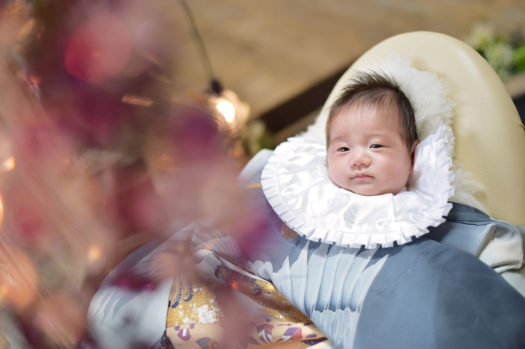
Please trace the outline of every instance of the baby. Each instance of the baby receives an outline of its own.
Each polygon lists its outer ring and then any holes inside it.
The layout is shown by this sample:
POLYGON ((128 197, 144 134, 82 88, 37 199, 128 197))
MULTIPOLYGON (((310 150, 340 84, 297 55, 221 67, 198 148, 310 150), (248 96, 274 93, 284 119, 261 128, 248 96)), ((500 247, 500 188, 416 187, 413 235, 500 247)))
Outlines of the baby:
POLYGON ((388 193, 396 194, 404 189, 413 170, 415 149, 418 143, 414 113, 411 105, 408 99, 395 83, 377 73, 362 73, 349 85, 331 107, 326 128, 328 176, 333 183, 342 188, 361 195, 370 196, 388 193))

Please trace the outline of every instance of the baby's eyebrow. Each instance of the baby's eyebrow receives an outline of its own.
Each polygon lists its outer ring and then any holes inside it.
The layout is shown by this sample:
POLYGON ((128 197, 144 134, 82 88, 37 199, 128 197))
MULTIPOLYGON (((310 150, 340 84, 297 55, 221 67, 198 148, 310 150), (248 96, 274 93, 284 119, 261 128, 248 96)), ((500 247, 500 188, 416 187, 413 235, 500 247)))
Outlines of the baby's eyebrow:
POLYGON ((344 141, 344 137, 339 136, 332 139, 331 137, 330 139, 330 143, 335 142, 340 142, 344 141))
POLYGON ((378 138, 382 140, 385 140, 393 136, 392 135, 392 134, 388 132, 375 132, 367 135, 367 137, 371 139, 378 138))

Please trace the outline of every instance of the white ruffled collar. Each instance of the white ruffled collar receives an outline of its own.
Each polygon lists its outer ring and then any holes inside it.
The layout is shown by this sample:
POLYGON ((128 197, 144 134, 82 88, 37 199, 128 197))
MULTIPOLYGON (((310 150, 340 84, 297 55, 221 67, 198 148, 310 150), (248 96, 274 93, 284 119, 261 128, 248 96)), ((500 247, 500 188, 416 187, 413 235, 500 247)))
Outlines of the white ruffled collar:
POLYGON ((362 196, 337 187, 329 179, 326 166, 326 147, 323 132, 310 132, 289 139, 277 147, 262 172, 261 183, 266 198, 279 217, 293 230, 311 240, 352 247, 376 248, 404 244, 427 233, 428 227, 440 225, 452 207, 448 201, 454 192, 452 166, 453 134, 449 125, 451 105, 447 99, 442 98, 444 86, 435 75, 417 70, 405 59, 399 59, 374 69, 388 74, 398 83, 413 105, 421 141, 416 149, 414 171, 407 189, 395 195, 362 196), (428 98, 433 89, 440 97, 433 100, 428 98), (419 86, 414 86, 414 80, 419 81, 419 86), (419 103, 422 92, 424 103, 419 103), (436 121, 436 112, 440 121, 436 121))

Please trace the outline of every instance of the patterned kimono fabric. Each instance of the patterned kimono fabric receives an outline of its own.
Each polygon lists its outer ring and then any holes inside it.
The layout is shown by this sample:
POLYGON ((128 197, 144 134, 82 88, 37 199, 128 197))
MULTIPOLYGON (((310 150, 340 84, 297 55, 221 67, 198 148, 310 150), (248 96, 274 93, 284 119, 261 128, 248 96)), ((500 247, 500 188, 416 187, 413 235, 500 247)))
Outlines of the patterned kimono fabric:
MULTIPOLYGON (((326 347, 329 342, 311 321, 282 297, 272 284, 247 273, 242 273, 222 266, 217 269, 220 277, 228 281, 233 291, 241 294, 244 299, 243 306, 238 309, 239 314, 245 313, 245 307, 251 307, 259 312, 259 316, 252 316, 241 319, 249 322, 250 332, 245 334, 234 334, 240 338, 239 348, 288 348, 292 349, 326 347)), ((167 316, 166 330, 166 337, 169 343, 176 347, 205 349, 217 348, 223 335, 228 335, 222 325, 225 315, 219 307, 214 285, 207 284, 195 285, 188 281, 175 280, 172 286, 167 316)))

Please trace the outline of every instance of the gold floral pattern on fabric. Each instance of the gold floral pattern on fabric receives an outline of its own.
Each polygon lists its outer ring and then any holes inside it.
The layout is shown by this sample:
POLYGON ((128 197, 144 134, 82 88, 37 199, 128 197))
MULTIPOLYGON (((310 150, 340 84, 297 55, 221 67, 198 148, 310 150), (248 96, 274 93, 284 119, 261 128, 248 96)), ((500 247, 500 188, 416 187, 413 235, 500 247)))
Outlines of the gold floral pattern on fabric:
MULTIPOLYGON (((297 349, 308 348, 319 343, 328 344, 327 340, 314 325, 306 323, 296 323, 282 322, 275 320, 264 320, 259 323, 252 323, 253 330, 246 338, 245 343, 239 345, 235 348, 249 349, 262 348, 297 349)), ((187 324, 185 325, 177 325, 167 329, 166 336, 175 348, 206 349, 214 349, 219 348, 219 344, 222 334, 222 330, 218 325, 204 324, 187 324)))
MULTIPOLYGON (((239 316, 246 316, 242 320, 247 322, 249 331, 243 329, 231 335, 240 337, 238 347, 243 349, 260 348, 300 349, 329 343, 325 337, 309 319, 285 299, 270 282, 258 278, 247 272, 241 272, 222 265, 215 270, 215 275, 226 282, 233 291, 243 295, 246 302, 236 307, 235 312, 239 311, 239 316)), ((218 305, 217 299, 213 292, 213 284, 207 285, 193 285, 189 282, 177 280, 172 283, 166 323, 166 339, 176 348, 217 349, 222 338, 229 335, 222 326, 225 317, 218 305)), ((231 326, 227 326, 229 332, 233 330, 231 326)))
POLYGON ((187 281, 175 280, 172 285, 167 315, 167 328, 172 327, 178 324, 201 323, 212 324, 217 323, 222 315, 219 308, 213 293, 207 285, 201 285, 195 286, 187 281))

